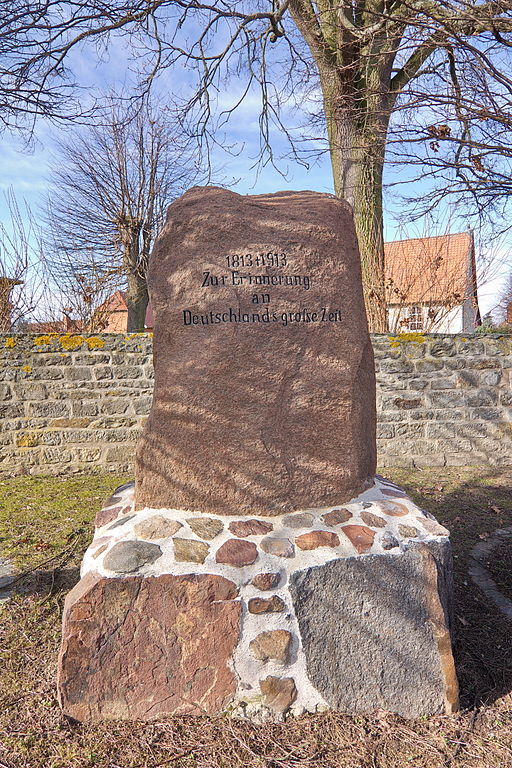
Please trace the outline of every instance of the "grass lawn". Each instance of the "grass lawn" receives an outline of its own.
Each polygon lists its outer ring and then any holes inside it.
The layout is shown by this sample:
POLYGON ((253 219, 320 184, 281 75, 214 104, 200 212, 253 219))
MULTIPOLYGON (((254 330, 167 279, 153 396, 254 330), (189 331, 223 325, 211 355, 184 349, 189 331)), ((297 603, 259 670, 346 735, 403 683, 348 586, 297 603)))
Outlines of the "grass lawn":
MULTIPOLYGON (((30 573, 18 583, 20 590, 0 611, 0 768, 156 768, 160 766, 188 768, 512 768, 512 624, 491 605, 467 576, 467 556, 472 546, 498 528, 512 525, 512 469, 454 469, 386 470, 382 473, 406 488, 417 503, 431 512, 452 531, 455 579, 455 649, 463 710, 455 715, 407 720, 382 712, 362 718, 330 713, 308 716, 285 723, 259 726, 229 719, 191 716, 150 723, 108 723, 91 726, 73 723, 61 715, 56 701, 55 673, 60 634, 60 618, 64 596, 77 580, 81 557, 92 536, 94 516, 104 498, 128 477, 106 474, 68 479, 25 477, 0 481, 0 554, 30 573)), ((512 594, 512 554, 502 548, 497 569, 501 589, 512 594)))

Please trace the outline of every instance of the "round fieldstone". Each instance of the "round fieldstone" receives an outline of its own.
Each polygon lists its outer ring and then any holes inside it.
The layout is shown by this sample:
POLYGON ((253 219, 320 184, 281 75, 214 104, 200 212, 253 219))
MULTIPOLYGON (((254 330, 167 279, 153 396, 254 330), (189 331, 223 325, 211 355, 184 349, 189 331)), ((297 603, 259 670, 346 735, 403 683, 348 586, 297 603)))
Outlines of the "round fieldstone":
POLYGON ((290 514, 286 515, 283 519, 283 525, 293 528, 310 528, 313 523, 314 518, 312 514, 308 513, 297 513, 295 514, 290 514))
POLYGON ((261 549, 268 554, 274 555, 276 556, 289 558, 294 556, 294 547, 289 539, 282 538, 267 537, 261 540, 260 545, 261 549))
POLYGON ((360 515, 363 522, 370 526, 377 527, 381 528, 386 527, 387 523, 383 518, 370 512, 366 510, 363 510, 360 515))
POLYGON ((374 542, 375 532, 366 526, 356 525, 347 525, 340 529, 346 535, 359 554, 361 554, 369 550, 374 542))
POLYGON ((395 503, 386 501, 382 501, 376 505, 380 511, 389 516, 398 517, 408 515, 409 511, 408 507, 403 504, 399 503, 395 503))
POLYGON ((257 574, 252 580, 251 584, 258 589, 262 591, 270 590, 276 588, 279 583, 280 579, 280 573, 270 572, 257 574))
POLYGON ((166 538, 174 535, 182 526, 180 522, 166 518, 160 515, 155 515, 136 524, 133 528, 134 534, 143 539, 149 540, 166 538))
POLYGON ((418 534, 418 530, 414 527, 401 524, 398 527, 399 535, 405 538, 415 538, 418 534))
POLYGON ((278 612, 284 611, 286 606, 283 600, 278 595, 274 595, 269 598, 259 598, 261 597, 251 598, 248 602, 248 609, 251 614, 258 614, 278 612))
POLYGON ((224 528, 223 523, 217 519, 206 517, 190 518, 186 521, 194 533, 200 538, 208 540, 214 539, 224 528))
POLYGON ((121 518, 117 520, 111 525, 109 526, 107 530, 112 530, 123 525, 135 517, 135 515, 130 515, 121 518))
POLYGON ((440 536, 449 536, 449 532, 446 528, 441 525, 434 519, 426 517, 417 517, 416 519, 425 530, 429 533, 433 535, 440 536))
POLYGON ((389 531, 385 531, 383 535, 381 541, 381 545, 383 549, 387 551, 395 548, 399 547, 399 543, 395 536, 393 536, 389 531))
POLYGON ((250 565, 255 562, 258 556, 258 551, 256 545, 252 542, 236 539, 229 539, 219 548, 216 554, 216 562, 229 565, 236 567, 241 567, 250 565))
POLYGON ((95 522, 95 527, 98 528, 102 527, 115 520, 119 513, 124 509, 123 505, 115 506, 101 509, 96 515, 95 522))
POLYGON ((380 490, 383 495, 390 497, 403 498, 407 496, 408 495, 404 492, 398 489, 394 490, 386 489, 380 490))
POLYGON ((326 547, 333 548, 339 546, 340 542, 337 534, 333 532, 320 530, 316 530, 298 536, 295 540, 296 545, 302 550, 312 550, 321 547, 326 547))
POLYGON ((256 519, 251 519, 246 521, 235 521, 230 523, 228 527, 231 533, 238 537, 243 538, 253 535, 264 535, 273 530, 273 525, 268 522, 256 519))
POLYGON ((286 663, 288 659, 291 644, 292 636, 290 632, 286 630, 273 630, 260 633, 256 638, 249 643, 249 649, 254 658, 263 661, 271 659, 286 663))
POLYGON ((323 515, 322 519, 325 524, 329 526, 334 526, 346 522, 351 519, 352 515, 346 508, 342 508, 340 509, 334 510, 323 515))
POLYGON ((104 567, 109 570, 118 573, 132 573, 144 566, 153 563, 162 555, 162 551, 158 545, 147 542, 133 540, 120 542, 114 545, 106 555, 103 562, 104 567))
POLYGON ((175 560, 179 562, 189 562, 204 563, 205 560, 209 552, 209 547, 206 543, 182 538, 173 538, 175 560))
POLYGON ((279 714, 284 714, 294 702, 297 696, 297 689, 293 678, 280 678, 273 676, 268 676, 259 683, 265 705, 279 714))

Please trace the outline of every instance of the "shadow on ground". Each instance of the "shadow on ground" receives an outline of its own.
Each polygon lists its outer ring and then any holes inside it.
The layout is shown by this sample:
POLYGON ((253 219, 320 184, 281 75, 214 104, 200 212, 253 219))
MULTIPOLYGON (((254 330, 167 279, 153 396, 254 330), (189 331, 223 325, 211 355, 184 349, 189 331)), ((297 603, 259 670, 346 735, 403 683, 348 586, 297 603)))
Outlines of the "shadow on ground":
MULTIPOLYGON (((445 478, 449 472, 449 480, 434 480, 435 470, 415 473, 414 478, 408 470, 387 470, 386 474, 402 484, 421 507, 434 514, 438 520, 450 530, 454 557, 454 644, 462 707, 471 708, 490 703, 512 691, 512 659, 511 646, 512 620, 501 613, 468 576, 469 554, 474 545, 491 534, 494 530, 512 525, 512 469, 474 469, 470 478, 457 482, 457 470, 438 470, 439 478, 445 478)), ((512 590, 512 571, 508 571, 508 587, 512 590)), ((460 473, 467 477, 468 471, 464 470, 460 473)))

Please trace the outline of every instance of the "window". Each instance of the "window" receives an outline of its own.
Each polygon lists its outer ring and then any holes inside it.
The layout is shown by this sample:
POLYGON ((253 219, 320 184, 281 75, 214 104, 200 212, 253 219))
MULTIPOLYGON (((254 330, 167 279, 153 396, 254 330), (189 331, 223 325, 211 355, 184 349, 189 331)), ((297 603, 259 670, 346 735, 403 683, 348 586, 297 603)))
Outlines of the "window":
POLYGON ((414 331, 423 331, 423 317, 422 306, 414 305, 409 308, 408 326, 409 330, 414 331))

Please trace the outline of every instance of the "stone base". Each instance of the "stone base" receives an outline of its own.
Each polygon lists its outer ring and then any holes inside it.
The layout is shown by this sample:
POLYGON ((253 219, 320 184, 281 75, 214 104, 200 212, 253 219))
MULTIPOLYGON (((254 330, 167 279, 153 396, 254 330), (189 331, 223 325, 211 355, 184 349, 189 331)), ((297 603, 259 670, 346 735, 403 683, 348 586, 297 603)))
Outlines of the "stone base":
POLYGON ((378 476, 373 487, 343 506, 306 510, 276 518, 220 517, 173 510, 133 510, 133 484, 119 488, 98 515, 96 535, 84 558, 81 581, 68 595, 65 606, 58 678, 59 697, 64 713, 81 721, 114 718, 149 720, 175 714, 232 714, 258 720, 330 709, 353 713, 384 709, 406 717, 451 712, 457 707, 457 686, 449 633, 451 558, 448 531, 420 509, 398 488, 378 476))

